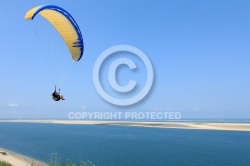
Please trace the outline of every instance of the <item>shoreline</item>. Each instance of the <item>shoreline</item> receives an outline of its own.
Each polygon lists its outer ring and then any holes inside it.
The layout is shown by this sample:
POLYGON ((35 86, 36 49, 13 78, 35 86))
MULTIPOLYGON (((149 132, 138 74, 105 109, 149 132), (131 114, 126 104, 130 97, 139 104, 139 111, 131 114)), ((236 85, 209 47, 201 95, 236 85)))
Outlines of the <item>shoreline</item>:
POLYGON ((121 126, 142 127, 160 128, 164 128, 185 129, 190 129, 211 130, 217 130, 236 131, 250 131, 250 123, 231 123, 225 122, 227 123, 217 122, 190 122, 192 121, 186 122, 157 122, 127 121, 106 121, 76 120, 0 120, 0 124, 1 122, 22 123, 36 123, 57 124, 78 125, 102 125, 121 126))
POLYGON ((39 166, 47 166, 47 164, 37 160, 23 155, 6 149, 0 147, 0 161, 6 162, 12 165, 13 166, 32 166, 30 165, 39 166))

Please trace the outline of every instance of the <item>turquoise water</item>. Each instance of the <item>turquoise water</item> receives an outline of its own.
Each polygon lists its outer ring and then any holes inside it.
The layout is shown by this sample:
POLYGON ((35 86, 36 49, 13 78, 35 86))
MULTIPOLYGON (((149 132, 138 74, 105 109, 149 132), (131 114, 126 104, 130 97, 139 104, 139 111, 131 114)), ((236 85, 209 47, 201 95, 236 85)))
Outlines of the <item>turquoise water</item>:
POLYGON ((48 163, 53 155, 57 152, 57 156, 62 162, 67 161, 76 162, 90 160, 96 165, 107 166, 138 166, 169 165, 192 166, 199 165, 210 166, 232 165, 243 166, 250 165, 250 132, 228 131, 189 130, 175 129, 167 129, 117 126, 93 125, 74 125, 52 124, 13 123, 0 123, 0 146, 7 149, 48 163))

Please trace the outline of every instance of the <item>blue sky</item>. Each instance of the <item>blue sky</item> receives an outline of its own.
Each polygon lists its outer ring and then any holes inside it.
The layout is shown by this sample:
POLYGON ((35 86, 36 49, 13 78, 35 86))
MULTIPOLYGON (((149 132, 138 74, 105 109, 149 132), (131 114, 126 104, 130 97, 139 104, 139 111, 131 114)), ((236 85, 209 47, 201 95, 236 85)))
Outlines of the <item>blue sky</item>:
MULTIPOLYGON (((66 1, 52 0, 48 1, 42 0, 24 2, 13 0, 2 0, 1 5, 0 16, 1 22, 0 41, 1 45, 0 54, 0 75, 1 79, 0 94, 0 118, 67 118, 68 111, 153 111, 157 110, 168 111, 177 111, 181 113, 183 118, 250 118, 250 113, 250 22, 249 1, 245 0, 205 0, 201 1, 197 0, 171 0, 147 1, 139 0, 135 1, 131 0, 124 1, 116 0, 84 0, 66 1), (70 74, 65 81, 62 91, 66 99, 65 101, 55 102, 51 99, 50 95, 54 87, 46 62, 43 58, 43 54, 33 31, 28 22, 24 20, 25 13, 32 7, 44 4, 53 4, 61 7, 68 11, 76 20, 82 32, 85 45, 85 51, 82 59, 70 70, 70 74), (153 65, 155 74, 154 85, 146 99, 133 106, 125 107, 114 106, 101 98, 96 91, 92 79, 92 72, 96 60, 103 51, 112 46, 120 44, 125 44, 134 46, 146 53, 153 65)), ((121 84, 126 83, 130 76, 143 84, 145 77, 145 72, 132 73, 125 67, 120 70, 121 78, 121 84)), ((57 37, 51 35, 51 40, 57 37)), ((50 30, 45 28, 45 32, 50 30)), ((140 67, 140 63, 137 58, 140 67)))

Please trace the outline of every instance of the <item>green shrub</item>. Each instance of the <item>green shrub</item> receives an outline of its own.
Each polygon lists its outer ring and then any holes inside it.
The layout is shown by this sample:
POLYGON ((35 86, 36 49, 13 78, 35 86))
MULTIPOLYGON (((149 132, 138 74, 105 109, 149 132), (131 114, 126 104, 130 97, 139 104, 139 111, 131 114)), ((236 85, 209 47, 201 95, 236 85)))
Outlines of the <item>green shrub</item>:
POLYGON ((60 162, 60 158, 58 158, 57 153, 53 154, 52 155, 52 156, 50 160, 49 166, 94 166, 96 165, 92 162, 88 160, 86 161, 81 161, 78 163, 73 163, 69 161, 66 163, 64 163, 60 162))
POLYGON ((12 166, 12 165, 6 162, 2 161, 0 161, 0 166, 12 166))

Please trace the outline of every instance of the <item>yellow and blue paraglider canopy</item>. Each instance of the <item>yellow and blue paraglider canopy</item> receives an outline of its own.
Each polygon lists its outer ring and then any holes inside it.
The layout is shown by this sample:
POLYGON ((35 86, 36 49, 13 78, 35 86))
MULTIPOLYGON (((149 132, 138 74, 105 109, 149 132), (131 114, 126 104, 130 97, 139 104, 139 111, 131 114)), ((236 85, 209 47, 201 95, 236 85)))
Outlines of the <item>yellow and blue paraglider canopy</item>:
POLYGON ((71 54, 73 61, 78 61, 81 59, 84 49, 84 47, 82 35, 80 30, 76 22, 73 18, 68 12, 61 8, 57 6, 53 5, 41 5, 43 6, 38 6, 31 9, 26 13, 25 18, 27 20, 33 20, 37 14, 41 15, 43 17, 52 24, 52 26, 56 29, 63 39, 67 46, 71 54))

